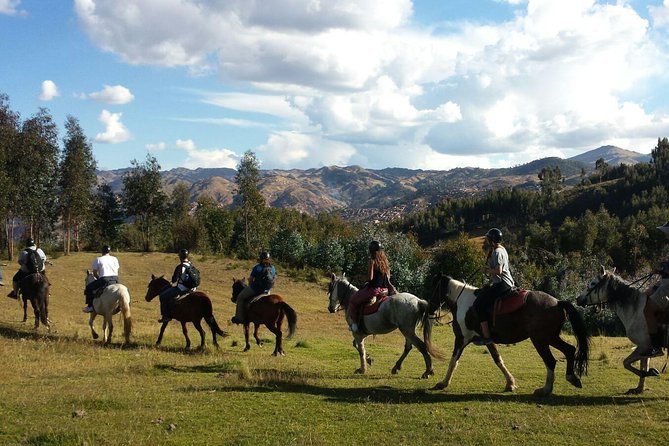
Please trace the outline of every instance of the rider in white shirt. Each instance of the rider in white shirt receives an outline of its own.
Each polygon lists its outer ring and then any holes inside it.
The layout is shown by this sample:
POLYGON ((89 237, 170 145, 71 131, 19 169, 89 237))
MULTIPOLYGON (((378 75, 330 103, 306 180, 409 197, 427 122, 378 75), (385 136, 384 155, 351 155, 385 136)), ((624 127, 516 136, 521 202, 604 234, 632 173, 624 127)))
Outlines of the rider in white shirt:
POLYGON ((92 266, 93 273, 96 279, 87 285, 85 289, 86 305, 83 310, 86 314, 94 311, 92 304, 93 300, 93 296, 95 291, 108 285, 118 283, 118 273, 120 266, 117 258, 110 254, 112 248, 108 245, 104 245, 101 251, 102 255, 98 257, 93 261, 92 266))

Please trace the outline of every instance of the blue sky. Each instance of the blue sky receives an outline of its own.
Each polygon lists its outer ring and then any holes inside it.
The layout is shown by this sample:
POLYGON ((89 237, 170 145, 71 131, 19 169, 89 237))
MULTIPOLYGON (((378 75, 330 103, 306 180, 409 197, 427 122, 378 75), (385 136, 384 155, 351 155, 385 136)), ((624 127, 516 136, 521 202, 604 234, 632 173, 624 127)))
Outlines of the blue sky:
POLYGON ((9 95, 11 108, 26 118, 46 106, 62 130, 67 114, 77 117, 92 143, 99 169, 127 168, 133 158, 143 161, 148 152, 157 158, 163 168, 234 167, 245 150, 254 150, 263 168, 314 168, 326 165, 442 169, 466 166, 489 167, 517 165, 548 156, 568 157, 608 144, 649 154, 659 137, 669 136, 669 1, 513 0, 117 0, 0 0, 0 92, 9 95))

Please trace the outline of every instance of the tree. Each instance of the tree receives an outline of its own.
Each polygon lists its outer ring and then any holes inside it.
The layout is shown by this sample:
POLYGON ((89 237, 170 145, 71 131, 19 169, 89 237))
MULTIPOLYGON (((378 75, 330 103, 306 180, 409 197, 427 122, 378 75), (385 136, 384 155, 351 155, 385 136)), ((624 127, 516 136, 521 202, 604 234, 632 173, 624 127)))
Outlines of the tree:
POLYGON ((236 197, 237 203, 241 210, 245 253, 246 256, 258 250, 261 246, 253 246, 251 239, 254 231, 259 231, 262 213, 266 205, 265 199, 261 194, 259 190, 260 177, 259 164, 254 153, 250 150, 245 152, 237 167, 237 172, 235 176, 236 188, 236 197))
POLYGON ((599 173, 599 181, 601 184, 604 175, 607 171, 609 167, 609 165, 603 158, 599 158, 595 163, 595 167, 596 169, 599 173))
POLYGON ((652 162, 655 166, 656 174, 659 180, 666 185, 666 184, 669 179, 669 140, 665 137, 658 140, 657 146, 652 150, 651 154, 652 162))
POLYGON ((141 235, 141 243, 143 251, 149 251, 155 236, 153 230, 166 218, 167 208, 167 197, 162 188, 161 183, 160 166, 155 157, 147 155, 145 163, 141 165, 135 158, 131 162, 131 170, 124 176, 122 194, 127 216, 135 216, 135 223, 141 235))
POLYGON ((224 253, 229 250, 234 224, 234 220, 232 214, 229 210, 223 209, 210 197, 204 196, 199 198, 196 217, 200 224, 204 228, 206 235, 209 249, 214 252, 219 253, 224 253))
POLYGON ((9 99, 7 95, 0 93, 0 214, 2 218, 4 228, 3 233, 4 239, 7 243, 6 245, 8 257, 11 261, 13 253, 13 237, 14 219, 17 203, 17 185, 13 180, 13 156, 17 143, 19 132, 19 115, 11 110, 9 104, 9 99))
POLYGON ((123 212, 121 208, 120 199, 108 184, 104 183, 98 186, 93 201, 91 213, 91 217, 86 227, 86 236, 89 246, 95 249, 99 249, 101 244, 105 244, 115 245, 119 243, 120 228, 123 223, 123 212))
POLYGON ((70 252, 72 235, 74 232, 75 250, 80 251, 79 231, 84 220, 90 214, 92 201, 92 189, 95 185, 97 180, 95 171, 96 163, 93 157, 91 144, 87 139, 77 119, 68 115, 65 126, 67 134, 64 140, 64 152, 60 167, 60 202, 64 236, 63 250, 67 256, 70 252))

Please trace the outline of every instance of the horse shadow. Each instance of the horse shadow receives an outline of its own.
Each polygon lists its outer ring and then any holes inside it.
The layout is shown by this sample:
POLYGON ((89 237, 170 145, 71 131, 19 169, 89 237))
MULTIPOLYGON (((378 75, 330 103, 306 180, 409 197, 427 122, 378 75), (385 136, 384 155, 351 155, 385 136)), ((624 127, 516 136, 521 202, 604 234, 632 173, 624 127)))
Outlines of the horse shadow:
MULTIPOLYGON (((669 402, 669 397, 643 397, 623 395, 564 395, 536 396, 532 394, 506 393, 492 392, 488 393, 482 392, 456 394, 426 389, 399 389, 384 385, 375 387, 333 387, 310 384, 299 380, 320 379, 331 379, 320 373, 300 373, 298 380, 271 379, 249 387, 235 384, 196 387, 191 385, 177 390, 185 393, 196 392, 223 392, 228 391, 268 393, 277 392, 304 394, 321 397, 327 402, 338 404, 367 402, 397 405, 406 405, 432 403, 460 403, 491 402, 497 404, 525 404, 540 407, 545 406, 568 407, 624 405, 644 404, 644 401, 649 400, 669 402)), ((175 371, 187 373, 193 371, 208 373, 218 373, 221 378, 235 374, 235 371, 228 370, 219 363, 206 366, 180 367, 175 371)), ((288 373, 272 369, 256 370, 259 376, 279 376, 288 373)), ((332 379, 338 379, 342 376, 333 374, 332 379)))

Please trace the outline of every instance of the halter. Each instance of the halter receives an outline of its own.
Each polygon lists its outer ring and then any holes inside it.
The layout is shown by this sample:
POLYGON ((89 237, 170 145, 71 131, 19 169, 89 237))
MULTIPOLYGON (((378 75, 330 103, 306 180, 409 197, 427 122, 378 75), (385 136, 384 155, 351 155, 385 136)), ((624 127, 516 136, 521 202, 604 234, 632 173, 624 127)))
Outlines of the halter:
POLYGON ((340 297, 339 288, 338 290, 339 284, 343 284, 342 279, 344 278, 340 278, 336 280, 336 281, 332 289, 328 294, 328 298, 332 292, 335 291, 337 292, 337 298, 340 307, 347 307, 347 302, 345 305, 345 302, 348 298, 351 293, 350 292, 352 287, 351 283, 347 281, 345 282, 346 286, 346 291, 345 296, 340 297))

